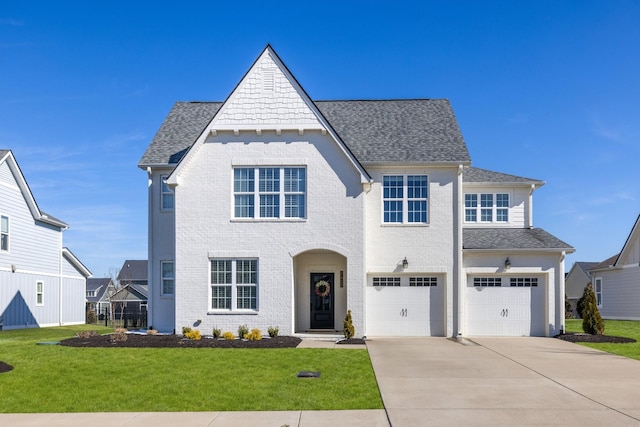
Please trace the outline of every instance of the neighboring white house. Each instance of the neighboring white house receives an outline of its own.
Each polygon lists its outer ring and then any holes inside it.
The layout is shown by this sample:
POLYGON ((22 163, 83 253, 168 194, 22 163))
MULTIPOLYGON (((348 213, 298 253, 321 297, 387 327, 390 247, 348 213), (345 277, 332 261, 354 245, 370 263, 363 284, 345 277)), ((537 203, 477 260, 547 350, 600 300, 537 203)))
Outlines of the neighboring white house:
POLYGON ((620 253, 606 260, 589 270, 600 313, 603 318, 608 319, 640 320, 640 215, 639 215, 620 253))
POLYGON ((596 262, 575 262, 565 278, 565 290, 566 298, 571 305, 574 317, 578 317, 577 308, 577 301, 583 296, 585 288, 591 281, 591 277, 589 273, 590 269, 600 264, 596 262))
POLYGON ((68 228, 67 224, 41 211, 36 203, 11 150, 0 150, 0 323, 4 329, 10 329, 77 324, 85 323, 86 280, 92 273, 75 257, 71 251, 63 246, 63 231, 68 228))
POLYGON ((264 330, 277 325, 281 334, 341 331, 346 311, 351 309, 357 336, 555 335, 564 328, 564 258, 573 248, 532 224, 532 193, 544 182, 470 167, 471 159, 448 100, 421 99, 368 101, 312 101, 272 48, 268 45, 225 101, 176 103, 138 164, 149 173, 149 324, 162 331, 195 325, 206 334, 214 327, 234 331, 243 324, 264 330))

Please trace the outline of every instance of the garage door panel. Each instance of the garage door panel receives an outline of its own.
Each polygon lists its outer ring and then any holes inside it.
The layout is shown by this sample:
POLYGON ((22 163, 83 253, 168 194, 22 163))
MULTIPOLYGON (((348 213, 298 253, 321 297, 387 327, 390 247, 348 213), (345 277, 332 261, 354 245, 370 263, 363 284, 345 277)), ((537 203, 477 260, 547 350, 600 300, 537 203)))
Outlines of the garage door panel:
POLYGON ((366 291, 367 299, 367 336, 444 336, 444 295, 442 283, 438 282, 438 286, 420 286, 378 287, 368 286, 366 291))
MULTIPOLYGON (((543 281, 538 279, 539 286, 525 287, 514 287, 508 286, 486 287, 474 286, 472 277, 467 286, 467 334, 481 336, 545 336, 545 302, 543 281)), ((509 282, 503 279, 503 283, 509 282)))

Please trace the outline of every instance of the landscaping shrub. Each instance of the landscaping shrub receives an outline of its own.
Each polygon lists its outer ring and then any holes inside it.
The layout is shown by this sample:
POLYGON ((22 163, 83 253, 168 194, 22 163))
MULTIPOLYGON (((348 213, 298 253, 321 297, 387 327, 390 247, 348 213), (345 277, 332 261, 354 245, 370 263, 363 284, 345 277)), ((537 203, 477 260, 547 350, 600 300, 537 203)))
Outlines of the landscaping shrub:
POLYGON ((212 335, 215 338, 220 338, 222 334, 221 330, 217 328, 213 328, 212 335))
POLYGON ((235 335, 231 332, 229 331, 227 331, 223 333, 222 337, 226 340, 233 340, 235 339, 235 335))
POLYGON ((355 331, 354 326, 352 320, 351 310, 348 310, 346 316, 346 317, 343 323, 343 330, 344 336, 347 340, 351 338, 355 335, 355 331))
POLYGON ((184 336, 192 330, 190 327, 183 326, 182 329, 182 335, 184 336))
POLYGON ((90 330, 88 331, 80 331, 77 333, 77 337, 85 339, 93 337, 98 336, 98 333, 94 330, 90 330))
POLYGON ((240 338, 244 338, 247 333, 248 335, 249 331, 249 330, 246 324, 244 325, 240 325, 238 328, 238 337, 240 338))
POLYGON ((271 327, 271 325, 268 329, 268 333, 269 337, 273 338, 278 336, 279 330, 280 329, 276 326, 277 327, 271 327))
POLYGON ((86 314, 86 323, 89 324, 95 324, 97 321, 97 317, 95 311, 91 310, 88 310, 86 314))
POLYGON ((184 337, 188 339, 195 340, 201 340, 201 334, 199 330, 189 328, 189 330, 184 333, 184 337))
POLYGON ((122 342, 127 341, 128 338, 127 333, 127 329, 123 328, 116 328, 113 333, 112 336, 111 340, 117 342, 122 342))
POLYGON ((579 318, 583 318, 583 314, 586 303, 588 291, 588 288, 593 285, 589 282, 585 287, 583 293, 583 295, 578 300, 576 304, 576 310, 579 318))
POLYGON ((585 299, 582 315, 583 321, 582 327, 584 332, 593 335, 602 335, 605 329, 605 325, 597 307, 596 297, 591 283, 589 283, 585 289, 586 298, 585 299))
POLYGON ((574 318, 573 309, 570 302, 565 294, 565 319, 572 319, 574 318))
POLYGON ((262 337, 260 329, 254 328, 249 333, 245 334, 244 338, 251 341, 258 341, 262 339, 262 337))

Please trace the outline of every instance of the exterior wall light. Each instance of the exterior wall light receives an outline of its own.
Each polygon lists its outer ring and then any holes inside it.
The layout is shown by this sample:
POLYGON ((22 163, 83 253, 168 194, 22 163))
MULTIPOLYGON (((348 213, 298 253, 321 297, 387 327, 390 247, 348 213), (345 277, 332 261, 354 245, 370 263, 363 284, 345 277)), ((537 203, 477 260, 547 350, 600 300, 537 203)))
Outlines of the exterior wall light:
POLYGON ((407 269, 409 264, 408 263, 406 256, 402 262, 402 265, 403 269, 407 269))
POLYGON ((511 265, 511 263, 508 257, 507 257, 504 264, 505 265, 505 269, 510 269, 511 265))

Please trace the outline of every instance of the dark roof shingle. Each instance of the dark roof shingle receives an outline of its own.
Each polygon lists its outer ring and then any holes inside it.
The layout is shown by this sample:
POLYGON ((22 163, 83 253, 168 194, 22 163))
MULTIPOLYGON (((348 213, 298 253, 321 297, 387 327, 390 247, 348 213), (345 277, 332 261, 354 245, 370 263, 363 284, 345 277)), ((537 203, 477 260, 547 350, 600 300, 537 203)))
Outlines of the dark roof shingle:
MULTIPOLYGON (((469 153, 448 100, 409 99, 405 100, 351 101, 319 101, 314 103, 359 162, 379 162, 383 163, 402 162, 470 162, 469 153)), ((177 164, 182 157, 219 110, 223 103, 178 102, 173 107, 141 159, 138 166, 177 164)))
POLYGON ((544 230, 539 228, 469 228, 463 230, 463 249, 477 249, 492 250, 515 249, 549 249, 568 250, 573 251, 572 247, 544 230))
POLYGON ((463 180, 466 183, 518 183, 529 184, 533 183, 541 185, 543 182, 539 180, 501 173, 474 167, 469 167, 464 171, 463 180))

